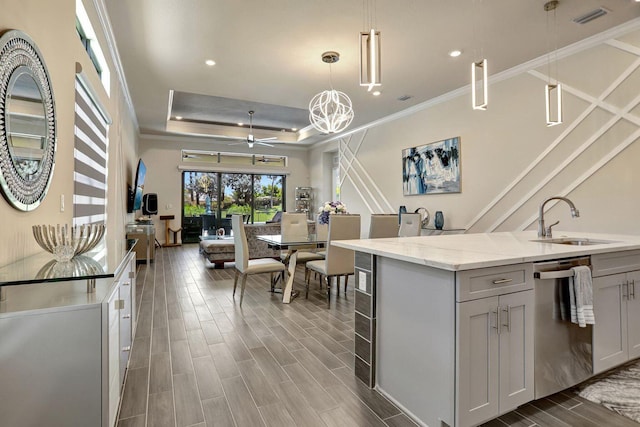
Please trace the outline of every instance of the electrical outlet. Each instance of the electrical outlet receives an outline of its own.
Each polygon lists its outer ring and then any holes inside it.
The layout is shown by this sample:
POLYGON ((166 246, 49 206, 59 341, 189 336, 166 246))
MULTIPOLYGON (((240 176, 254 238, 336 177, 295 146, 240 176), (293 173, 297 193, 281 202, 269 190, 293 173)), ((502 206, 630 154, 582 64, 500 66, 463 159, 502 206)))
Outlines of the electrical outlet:
POLYGON ((165 205, 166 210, 170 210, 174 207, 173 206, 172 204, 166 204, 166 207, 165 205))
POLYGON ((61 194, 60 199, 60 212, 64 212, 65 207, 64 194, 61 194))

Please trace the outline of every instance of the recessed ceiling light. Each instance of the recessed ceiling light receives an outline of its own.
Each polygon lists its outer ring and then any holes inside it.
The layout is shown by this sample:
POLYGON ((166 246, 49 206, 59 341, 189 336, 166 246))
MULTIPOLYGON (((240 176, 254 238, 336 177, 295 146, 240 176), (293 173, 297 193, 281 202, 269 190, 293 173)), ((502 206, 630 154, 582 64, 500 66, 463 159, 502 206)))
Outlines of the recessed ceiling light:
POLYGON ((379 91, 375 91, 371 93, 373 94, 371 95, 376 96, 378 96, 382 93, 379 91))
POLYGON ((211 59, 207 59, 205 62, 206 65, 210 66, 214 66, 216 63, 215 61, 211 59))
POLYGON ((175 119, 177 120, 181 120, 184 118, 181 116, 175 116, 175 119))
POLYGON ((237 126, 243 126, 243 123, 241 122, 236 123, 239 125, 237 126))
POLYGON ((291 131, 296 132, 298 129, 294 127, 295 128, 291 128, 291 131))
POLYGON ((460 50, 453 50, 448 53, 449 56, 455 58, 455 57, 459 57, 462 53, 462 51, 460 50))

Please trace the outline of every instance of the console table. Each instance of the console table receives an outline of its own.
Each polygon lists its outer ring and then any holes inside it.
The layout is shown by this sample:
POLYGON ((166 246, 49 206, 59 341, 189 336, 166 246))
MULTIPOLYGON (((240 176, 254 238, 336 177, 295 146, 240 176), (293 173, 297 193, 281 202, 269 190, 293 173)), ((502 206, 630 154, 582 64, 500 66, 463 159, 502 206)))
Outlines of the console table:
POLYGON ((0 302, 0 337, 2 344, 0 355, 0 411, 3 425, 20 426, 115 426, 119 401, 136 323, 135 302, 136 295, 135 252, 125 250, 126 242, 112 242, 107 246, 104 242, 93 251, 74 258, 69 263, 57 263, 49 253, 43 252, 0 268, 0 287, 7 298, 0 302), (88 290, 86 283, 93 283, 88 290))
POLYGON ((138 261, 146 260, 146 264, 149 265, 154 260, 155 254, 155 226, 151 223, 143 223, 137 222, 135 223, 130 223, 126 225, 126 238, 132 240, 137 240, 138 242, 134 249, 136 253, 136 257, 138 261))

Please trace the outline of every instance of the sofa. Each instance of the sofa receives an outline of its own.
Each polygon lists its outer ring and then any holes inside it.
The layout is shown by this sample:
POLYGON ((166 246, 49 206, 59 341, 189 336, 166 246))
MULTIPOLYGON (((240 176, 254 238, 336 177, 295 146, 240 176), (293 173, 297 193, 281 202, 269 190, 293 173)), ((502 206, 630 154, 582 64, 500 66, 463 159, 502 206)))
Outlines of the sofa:
MULTIPOLYGON (((279 258, 279 251, 269 248, 266 243, 257 239, 257 235, 279 235, 281 232, 280 223, 269 223, 265 224, 248 224, 244 226, 249 250, 249 256, 251 259, 262 258, 279 258)), ((215 265, 215 268, 224 268, 224 262, 233 262, 235 257, 235 251, 233 239, 222 239, 220 240, 202 240, 200 243, 200 251, 207 260, 215 265)), ((309 222, 308 227, 310 233, 315 233, 315 222, 309 222)))

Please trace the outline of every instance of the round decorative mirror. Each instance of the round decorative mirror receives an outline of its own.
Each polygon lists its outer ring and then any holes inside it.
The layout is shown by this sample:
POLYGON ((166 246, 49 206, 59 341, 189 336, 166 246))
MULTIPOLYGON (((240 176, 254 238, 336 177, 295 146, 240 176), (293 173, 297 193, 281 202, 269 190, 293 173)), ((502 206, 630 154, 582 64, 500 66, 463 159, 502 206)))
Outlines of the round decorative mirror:
POLYGON ((0 118, 4 123, 0 122, 0 187, 6 200, 15 208, 24 211, 30 211, 38 207, 46 195, 53 175, 56 137, 55 105, 49 75, 39 50, 27 35, 17 30, 11 30, 0 36, 0 118))

